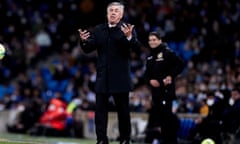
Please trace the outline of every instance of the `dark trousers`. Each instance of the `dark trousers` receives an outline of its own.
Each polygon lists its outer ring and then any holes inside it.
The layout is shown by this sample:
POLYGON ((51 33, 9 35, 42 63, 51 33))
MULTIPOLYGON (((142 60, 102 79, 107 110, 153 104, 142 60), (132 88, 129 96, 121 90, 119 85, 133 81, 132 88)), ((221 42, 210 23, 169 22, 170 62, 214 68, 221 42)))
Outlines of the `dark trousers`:
POLYGON ((129 99, 129 93, 125 92, 127 93, 116 93, 112 94, 104 93, 97 93, 96 97, 96 101, 95 120, 96 130, 97 140, 100 141, 108 141, 107 133, 108 115, 108 107, 109 97, 112 96, 113 96, 114 101, 116 108, 116 109, 118 116, 118 124, 120 136, 120 139, 121 141, 126 140, 130 140, 131 128, 130 118, 129 99))
POLYGON ((177 135, 178 129, 180 125, 180 122, 175 114, 173 114, 172 109, 172 100, 168 98, 170 97, 165 91, 165 89, 156 88, 152 88, 152 107, 150 111, 149 112, 149 118, 148 122, 146 138, 145 137, 145 142, 150 143, 152 143, 153 139, 157 139, 162 142, 160 143, 163 144, 177 144, 177 135))

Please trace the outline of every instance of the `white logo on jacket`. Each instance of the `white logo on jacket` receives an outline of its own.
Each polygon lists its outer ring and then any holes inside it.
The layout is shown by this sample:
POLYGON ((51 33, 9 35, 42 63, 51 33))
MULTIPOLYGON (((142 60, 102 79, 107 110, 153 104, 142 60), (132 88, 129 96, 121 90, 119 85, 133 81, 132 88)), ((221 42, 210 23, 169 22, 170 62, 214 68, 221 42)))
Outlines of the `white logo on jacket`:
POLYGON ((147 60, 151 60, 153 57, 154 56, 151 56, 147 57, 147 60))
POLYGON ((163 61, 164 60, 163 55, 163 53, 161 52, 159 53, 158 53, 156 61, 163 61))

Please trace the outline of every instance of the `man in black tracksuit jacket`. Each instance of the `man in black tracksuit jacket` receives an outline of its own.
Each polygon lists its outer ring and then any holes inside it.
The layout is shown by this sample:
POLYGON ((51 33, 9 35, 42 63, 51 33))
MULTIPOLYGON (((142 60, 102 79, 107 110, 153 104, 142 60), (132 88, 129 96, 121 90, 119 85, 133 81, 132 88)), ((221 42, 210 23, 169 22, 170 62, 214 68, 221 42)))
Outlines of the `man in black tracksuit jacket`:
POLYGON ((108 109, 108 100, 110 96, 114 96, 113 97, 118 115, 118 119, 120 136, 120 144, 129 144, 130 142, 131 127, 130 122, 129 99, 129 91, 131 90, 130 67, 130 51, 133 49, 140 49, 140 43, 137 38, 136 33, 133 28, 133 25, 127 24, 121 21, 121 19, 123 16, 124 5, 118 2, 113 2, 108 5, 107 10, 107 23, 100 24, 95 27, 91 33, 86 30, 79 29, 81 41, 81 46, 84 52, 88 53, 94 50, 97 50, 98 57, 97 58, 97 66, 96 91, 96 107, 95 120, 97 140, 97 144, 108 144, 107 129, 107 123, 108 119, 107 115, 108 109))
POLYGON ((178 125, 179 125, 177 117, 173 114, 172 109, 172 100, 176 99, 175 90, 175 83, 174 83, 176 76, 182 72, 184 68, 184 63, 182 59, 178 56, 172 50, 168 48, 167 44, 162 42, 161 35, 157 32, 153 32, 149 34, 149 45, 151 49, 150 56, 147 57, 146 72, 147 83, 149 84, 152 92, 152 107, 149 114, 149 119, 147 129, 147 133, 146 137, 145 142, 151 142, 155 139, 157 139, 165 144, 173 144, 177 143, 177 137, 178 125))

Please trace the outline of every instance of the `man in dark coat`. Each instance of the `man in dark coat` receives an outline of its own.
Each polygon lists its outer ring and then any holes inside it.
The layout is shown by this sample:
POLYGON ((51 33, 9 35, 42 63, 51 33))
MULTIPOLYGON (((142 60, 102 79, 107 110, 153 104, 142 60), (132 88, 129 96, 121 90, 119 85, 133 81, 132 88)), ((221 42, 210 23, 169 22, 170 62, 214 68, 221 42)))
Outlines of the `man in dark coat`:
POLYGON ((95 120, 97 140, 97 144, 108 144, 107 130, 108 112, 108 100, 110 96, 113 96, 118 116, 120 139, 120 144, 127 144, 130 142, 131 126, 130 122, 129 101, 129 91, 131 90, 130 67, 129 62, 130 50, 140 48, 140 44, 136 36, 136 34, 133 28, 134 26, 130 24, 127 24, 121 21, 124 11, 124 5, 118 2, 111 2, 107 7, 107 23, 102 24, 98 25, 90 32, 86 30, 79 29, 79 31, 81 42, 81 46, 84 52, 87 53, 97 50, 98 57, 97 60, 97 66, 96 91, 96 107, 95 120))
POLYGON ((152 96, 152 107, 149 114, 149 119, 147 128, 147 132, 145 142, 149 143, 153 143, 153 141, 160 141, 164 144, 177 144, 177 134, 179 122, 176 116, 172 111, 172 100, 176 99, 175 90, 175 78, 183 71, 184 67, 184 61, 174 52, 169 48, 168 48, 167 44, 162 42, 161 34, 157 32, 151 32, 149 35, 149 45, 151 49, 151 54, 147 57, 146 72, 146 76, 147 82, 151 88, 152 96))

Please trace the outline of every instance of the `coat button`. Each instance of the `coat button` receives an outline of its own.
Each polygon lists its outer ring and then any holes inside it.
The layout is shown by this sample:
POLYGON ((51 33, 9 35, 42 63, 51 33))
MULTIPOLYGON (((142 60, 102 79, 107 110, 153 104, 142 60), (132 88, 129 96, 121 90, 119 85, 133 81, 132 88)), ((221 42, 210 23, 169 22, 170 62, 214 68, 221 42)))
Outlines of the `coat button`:
POLYGON ((165 105, 166 103, 165 99, 164 101, 163 99, 162 104, 165 105))

